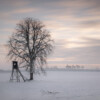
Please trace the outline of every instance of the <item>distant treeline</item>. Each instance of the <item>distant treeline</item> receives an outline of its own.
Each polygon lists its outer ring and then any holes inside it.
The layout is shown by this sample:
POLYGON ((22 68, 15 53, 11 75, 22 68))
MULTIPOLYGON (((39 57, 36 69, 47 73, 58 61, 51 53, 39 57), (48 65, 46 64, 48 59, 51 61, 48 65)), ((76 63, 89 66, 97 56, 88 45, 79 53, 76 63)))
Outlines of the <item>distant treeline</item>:
POLYGON ((66 67, 64 68, 71 69, 84 69, 84 66, 76 65, 66 65, 66 67))
POLYGON ((99 71, 100 73, 100 69, 98 68, 86 68, 86 66, 80 65, 76 64, 78 65, 68 65, 68 64, 64 67, 56 67, 58 66, 51 67, 47 68, 49 67, 45 68, 45 70, 52 71, 99 71))

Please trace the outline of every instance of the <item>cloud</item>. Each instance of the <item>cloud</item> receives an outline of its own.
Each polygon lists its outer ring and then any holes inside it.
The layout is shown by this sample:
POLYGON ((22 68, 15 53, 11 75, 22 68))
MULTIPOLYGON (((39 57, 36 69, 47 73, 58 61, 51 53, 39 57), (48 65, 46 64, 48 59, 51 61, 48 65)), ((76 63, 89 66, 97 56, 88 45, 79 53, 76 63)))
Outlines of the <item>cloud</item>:
POLYGON ((73 39, 75 38, 73 38, 66 41, 65 48, 77 48, 90 47, 100 46, 100 37, 99 39, 87 37, 82 37, 78 38, 73 39))
POLYGON ((99 29, 100 27, 100 21, 84 21, 80 23, 80 27, 87 28, 94 28, 99 29))
POLYGON ((4 44, 0 44, 0 48, 1 46, 0 51, 0 56, 1 54, 4 55, 5 54, 6 55, 8 51, 7 50, 7 46, 4 44))
POLYGON ((15 30, 11 28, 4 28, 6 29, 1 29, 0 31, 3 32, 13 32, 15 30))
POLYGON ((51 62, 66 62, 67 61, 68 62, 75 61, 75 57, 70 57, 62 58, 64 57, 60 58, 62 57, 55 58, 57 57, 53 58, 50 58, 46 61, 51 62))
POLYGON ((31 8, 27 7, 29 8, 22 8, 18 9, 20 8, 12 10, 8 12, 1 12, 2 15, 0 17, 2 18, 5 17, 3 18, 11 17, 11 15, 18 14, 22 14, 35 12, 39 10, 40 9, 35 8, 31 8))
MULTIPOLYGON (((87 45, 82 47, 78 47, 72 48, 74 47, 70 48, 66 48, 65 46, 61 46, 61 44, 58 46, 56 46, 55 50, 53 55, 51 55, 50 59, 47 61, 52 64, 52 63, 57 65, 61 64, 59 65, 63 64, 61 65, 72 64, 100 64, 100 60, 99 62, 100 56, 100 40, 92 39, 84 38, 84 42, 79 42, 78 44, 82 45, 84 44, 88 44, 88 47, 87 45), (88 42, 85 42, 86 41, 88 42)), ((64 45, 63 42, 62 45, 64 45)))
POLYGON ((26 13, 35 12, 39 10, 35 8, 23 8, 25 9, 20 9, 14 10, 10 13, 13 14, 21 14, 26 13))
POLYGON ((67 40, 57 40, 56 43, 54 54, 52 55, 51 56, 48 60, 48 62, 51 66, 53 63, 53 65, 57 64, 55 65, 60 65, 58 64, 65 66, 67 64, 100 64, 99 60, 100 58, 100 39, 91 38, 85 37, 81 37, 83 38, 75 39, 74 38, 70 40, 71 39, 67 40), (67 45, 65 44, 69 44, 70 46, 71 47, 67 47, 67 45), (71 45, 73 42, 74 46, 71 45))
MULTIPOLYGON (((18 1, 14 0, 0 0, 0 5, 1 7, 0 8, 5 7, 3 8, 7 8, 9 9, 8 10, 12 8, 20 7, 25 6, 29 4, 29 1, 25 0, 16 0, 18 1)), ((7 10, 7 9, 3 9, 6 10, 7 10)))

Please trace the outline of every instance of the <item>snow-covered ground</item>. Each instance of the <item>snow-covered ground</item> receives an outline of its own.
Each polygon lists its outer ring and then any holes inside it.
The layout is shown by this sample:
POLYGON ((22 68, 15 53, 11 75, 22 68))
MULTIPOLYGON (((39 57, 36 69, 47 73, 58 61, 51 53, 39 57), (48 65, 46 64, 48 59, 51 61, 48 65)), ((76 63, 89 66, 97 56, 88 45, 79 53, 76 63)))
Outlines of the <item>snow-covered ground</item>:
POLYGON ((47 71, 47 75, 46 76, 40 75, 41 76, 37 75, 35 76, 35 80, 30 82, 25 82, 21 81, 20 83, 14 82, 9 82, 10 74, 11 73, 0 73, 0 100, 100 100, 100 72, 80 72, 62 71, 47 71))

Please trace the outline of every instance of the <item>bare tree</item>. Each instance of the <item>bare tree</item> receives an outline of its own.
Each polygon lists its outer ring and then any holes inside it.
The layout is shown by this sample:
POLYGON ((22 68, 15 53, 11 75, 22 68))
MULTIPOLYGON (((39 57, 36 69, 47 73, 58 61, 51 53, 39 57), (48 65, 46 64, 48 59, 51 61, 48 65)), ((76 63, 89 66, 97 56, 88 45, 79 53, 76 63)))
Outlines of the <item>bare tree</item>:
POLYGON ((8 44, 9 50, 8 55, 10 58, 11 59, 17 60, 19 61, 21 66, 26 67, 24 68, 29 69, 30 75, 30 80, 33 80, 33 75, 35 72, 36 68, 40 68, 41 71, 43 71, 43 65, 46 64, 46 60, 49 53, 50 54, 53 48, 53 40, 52 40, 48 30, 44 28, 46 27, 45 26, 41 21, 34 19, 30 18, 26 18, 23 20, 19 23, 18 23, 15 31, 10 38, 8 42, 8 44))

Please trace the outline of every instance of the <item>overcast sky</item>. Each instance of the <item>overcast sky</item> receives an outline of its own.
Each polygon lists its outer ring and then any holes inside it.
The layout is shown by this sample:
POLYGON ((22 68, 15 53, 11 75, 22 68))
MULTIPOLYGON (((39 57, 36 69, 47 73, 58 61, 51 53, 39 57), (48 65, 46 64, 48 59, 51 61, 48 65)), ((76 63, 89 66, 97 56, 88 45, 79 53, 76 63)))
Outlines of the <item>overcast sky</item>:
POLYGON ((7 51, 4 46, 7 42, 9 38, 9 36, 13 33, 17 23, 24 18, 29 17, 40 19, 46 26, 46 27, 51 33, 52 38, 55 40, 55 48, 53 54, 49 56, 48 62, 49 66, 64 66, 67 64, 96 64, 96 66, 100 64, 100 0, 0 0, 0 46, 1 44, 0 53, 0 61, 1 63, 0 68, 4 63, 4 58, 7 51))

